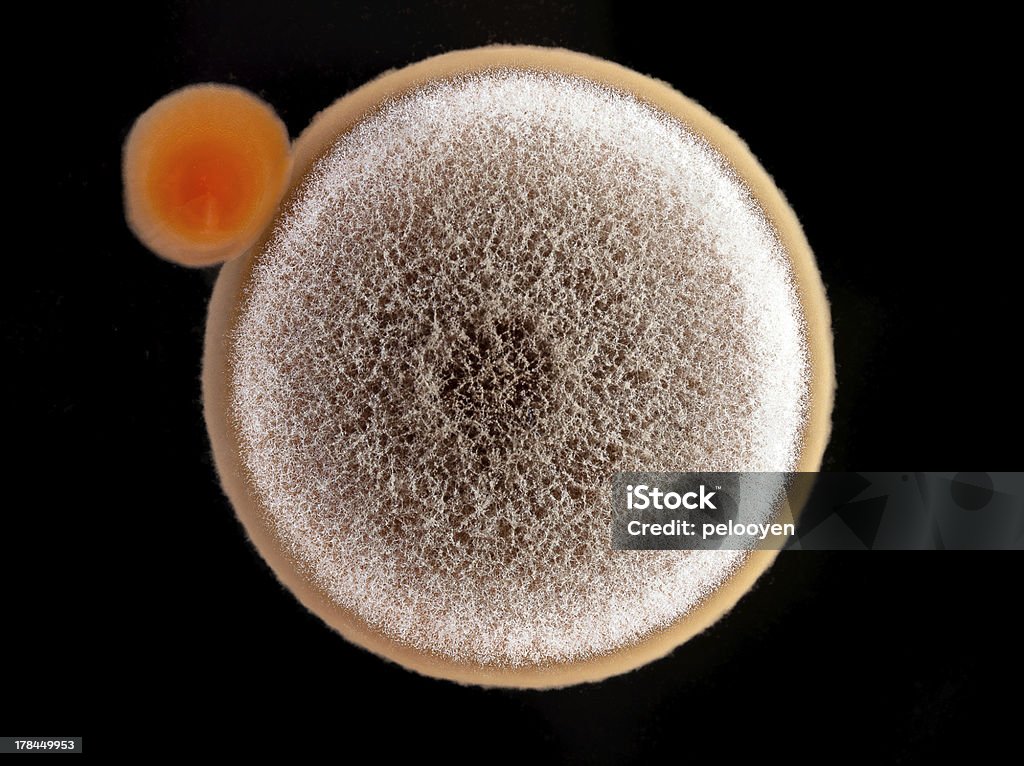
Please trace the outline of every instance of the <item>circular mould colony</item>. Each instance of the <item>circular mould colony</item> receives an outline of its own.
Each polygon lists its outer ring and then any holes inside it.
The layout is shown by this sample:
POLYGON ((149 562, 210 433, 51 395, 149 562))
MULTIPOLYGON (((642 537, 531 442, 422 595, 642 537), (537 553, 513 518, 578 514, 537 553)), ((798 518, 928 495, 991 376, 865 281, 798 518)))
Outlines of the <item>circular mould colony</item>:
POLYGON ((771 562, 772 551, 612 551, 609 542, 609 480, 615 471, 779 471, 816 469, 827 434, 832 378, 827 306, 811 253, 790 210, 745 147, 714 118, 661 83, 580 54, 525 48, 490 48, 442 56, 383 77, 323 112, 296 145, 297 178, 277 220, 249 257, 224 268, 211 306, 204 376, 208 422, 223 483, 255 543, 284 582, 317 614, 358 644, 427 674, 483 684, 551 686, 604 677, 658 657, 723 614, 771 562))

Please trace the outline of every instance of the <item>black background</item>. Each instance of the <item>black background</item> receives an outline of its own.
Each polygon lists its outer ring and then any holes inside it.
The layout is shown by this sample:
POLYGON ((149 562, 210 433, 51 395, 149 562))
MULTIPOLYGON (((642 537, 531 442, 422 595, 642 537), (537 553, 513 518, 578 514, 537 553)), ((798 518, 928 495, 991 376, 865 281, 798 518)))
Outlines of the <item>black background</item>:
POLYGON ((150 256, 125 228, 120 198, 120 146, 134 118, 164 93, 206 79, 248 86, 275 106, 295 136, 318 109, 380 72, 446 50, 493 42, 550 43, 600 55, 671 82, 743 135, 793 204, 815 249, 832 304, 839 380, 834 432, 825 467, 840 470, 959 468, 1012 469, 1019 454, 1017 257, 971 232, 999 225, 969 206, 985 193, 953 181, 952 172, 976 162, 997 162, 983 143, 957 148, 971 107, 986 120, 991 102, 964 77, 966 26, 927 31, 883 17, 803 18, 814 34, 798 35, 778 17, 751 18, 737 7, 712 20, 682 9, 684 22, 643 3, 373 3, 342 5, 147 3, 125 13, 86 6, 7 31, 25 37, 32 57, 7 73, 22 140, 8 142, 15 204, 9 213, 3 335, 12 356, 3 376, 11 435, 2 531, 3 625, 0 733, 84 734, 86 751, 182 751, 213 735, 212 747, 264 753, 345 749, 363 741, 378 754, 627 763, 669 758, 767 756, 911 763, 939 755, 973 755, 1019 740, 1020 708, 995 702, 1000 690, 1019 700, 1021 641, 1013 629, 1020 557, 990 553, 870 554, 786 553, 730 615, 666 659, 601 684, 545 693, 474 689, 421 678, 347 645, 297 604, 249 546, 218 486, 201 417, 199 375, 204 311, 215 273, 175 267, 150 256))

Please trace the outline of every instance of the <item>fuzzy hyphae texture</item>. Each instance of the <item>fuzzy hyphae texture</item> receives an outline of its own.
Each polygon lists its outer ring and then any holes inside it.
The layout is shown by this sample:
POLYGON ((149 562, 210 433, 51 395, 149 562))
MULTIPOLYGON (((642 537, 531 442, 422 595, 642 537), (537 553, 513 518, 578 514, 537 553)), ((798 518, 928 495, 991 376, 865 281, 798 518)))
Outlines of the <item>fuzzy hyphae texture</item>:
POLYGON ((510 667, 581 660, 634 644, 685 615, 725 581, 745 557, 741 552, 617 552, 610 549, 610 481, 614 470, 786 470, 794 467, 805 419, 809 375, 804 322, 786 253, 750 193, 716 151, 684 126, 631 97, 576 78, 500 69, 430 85, 387 103, 339 140, 312 170, 257 257, 231 345, 231 416, 240 435, 241 457, 270 524, 311 584, 379 632, 399 642, 458 661, 510 667))

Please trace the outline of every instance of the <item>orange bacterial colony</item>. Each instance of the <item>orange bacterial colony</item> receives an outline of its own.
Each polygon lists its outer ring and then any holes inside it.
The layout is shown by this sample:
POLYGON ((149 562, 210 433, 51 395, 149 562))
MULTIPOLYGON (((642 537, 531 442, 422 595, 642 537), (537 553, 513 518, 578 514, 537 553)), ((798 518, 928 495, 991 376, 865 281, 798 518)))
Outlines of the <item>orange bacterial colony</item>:
POLYGON ((262 232, 275 211, 291 169, 290 145, 287 130, 272 108, 247 91, 234 87, 208 84, 184 88, 158 101, 137 120, 125 142, 123 165, 126 210, 129 223, 139 239, 160 256, 187 266, 203 266, 222 262, 245 252, 262 232))

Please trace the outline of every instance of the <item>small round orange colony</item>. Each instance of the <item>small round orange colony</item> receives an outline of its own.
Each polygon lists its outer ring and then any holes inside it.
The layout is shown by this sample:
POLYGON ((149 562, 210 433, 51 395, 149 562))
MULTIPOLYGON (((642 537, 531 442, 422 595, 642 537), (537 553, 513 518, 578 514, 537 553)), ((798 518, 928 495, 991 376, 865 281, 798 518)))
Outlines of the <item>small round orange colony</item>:
POLYGON ((265 229, 276 210, 290 174, 292 161, 287 130, 272 108, 256 96, 240 88, 212 83, 183 88, 161 99, 139 117, 128 135, 123 152, 123 180, 127 221, 138 238, 157 255, 183 265, 199 267, 223 262, 245 253, 265 229))

